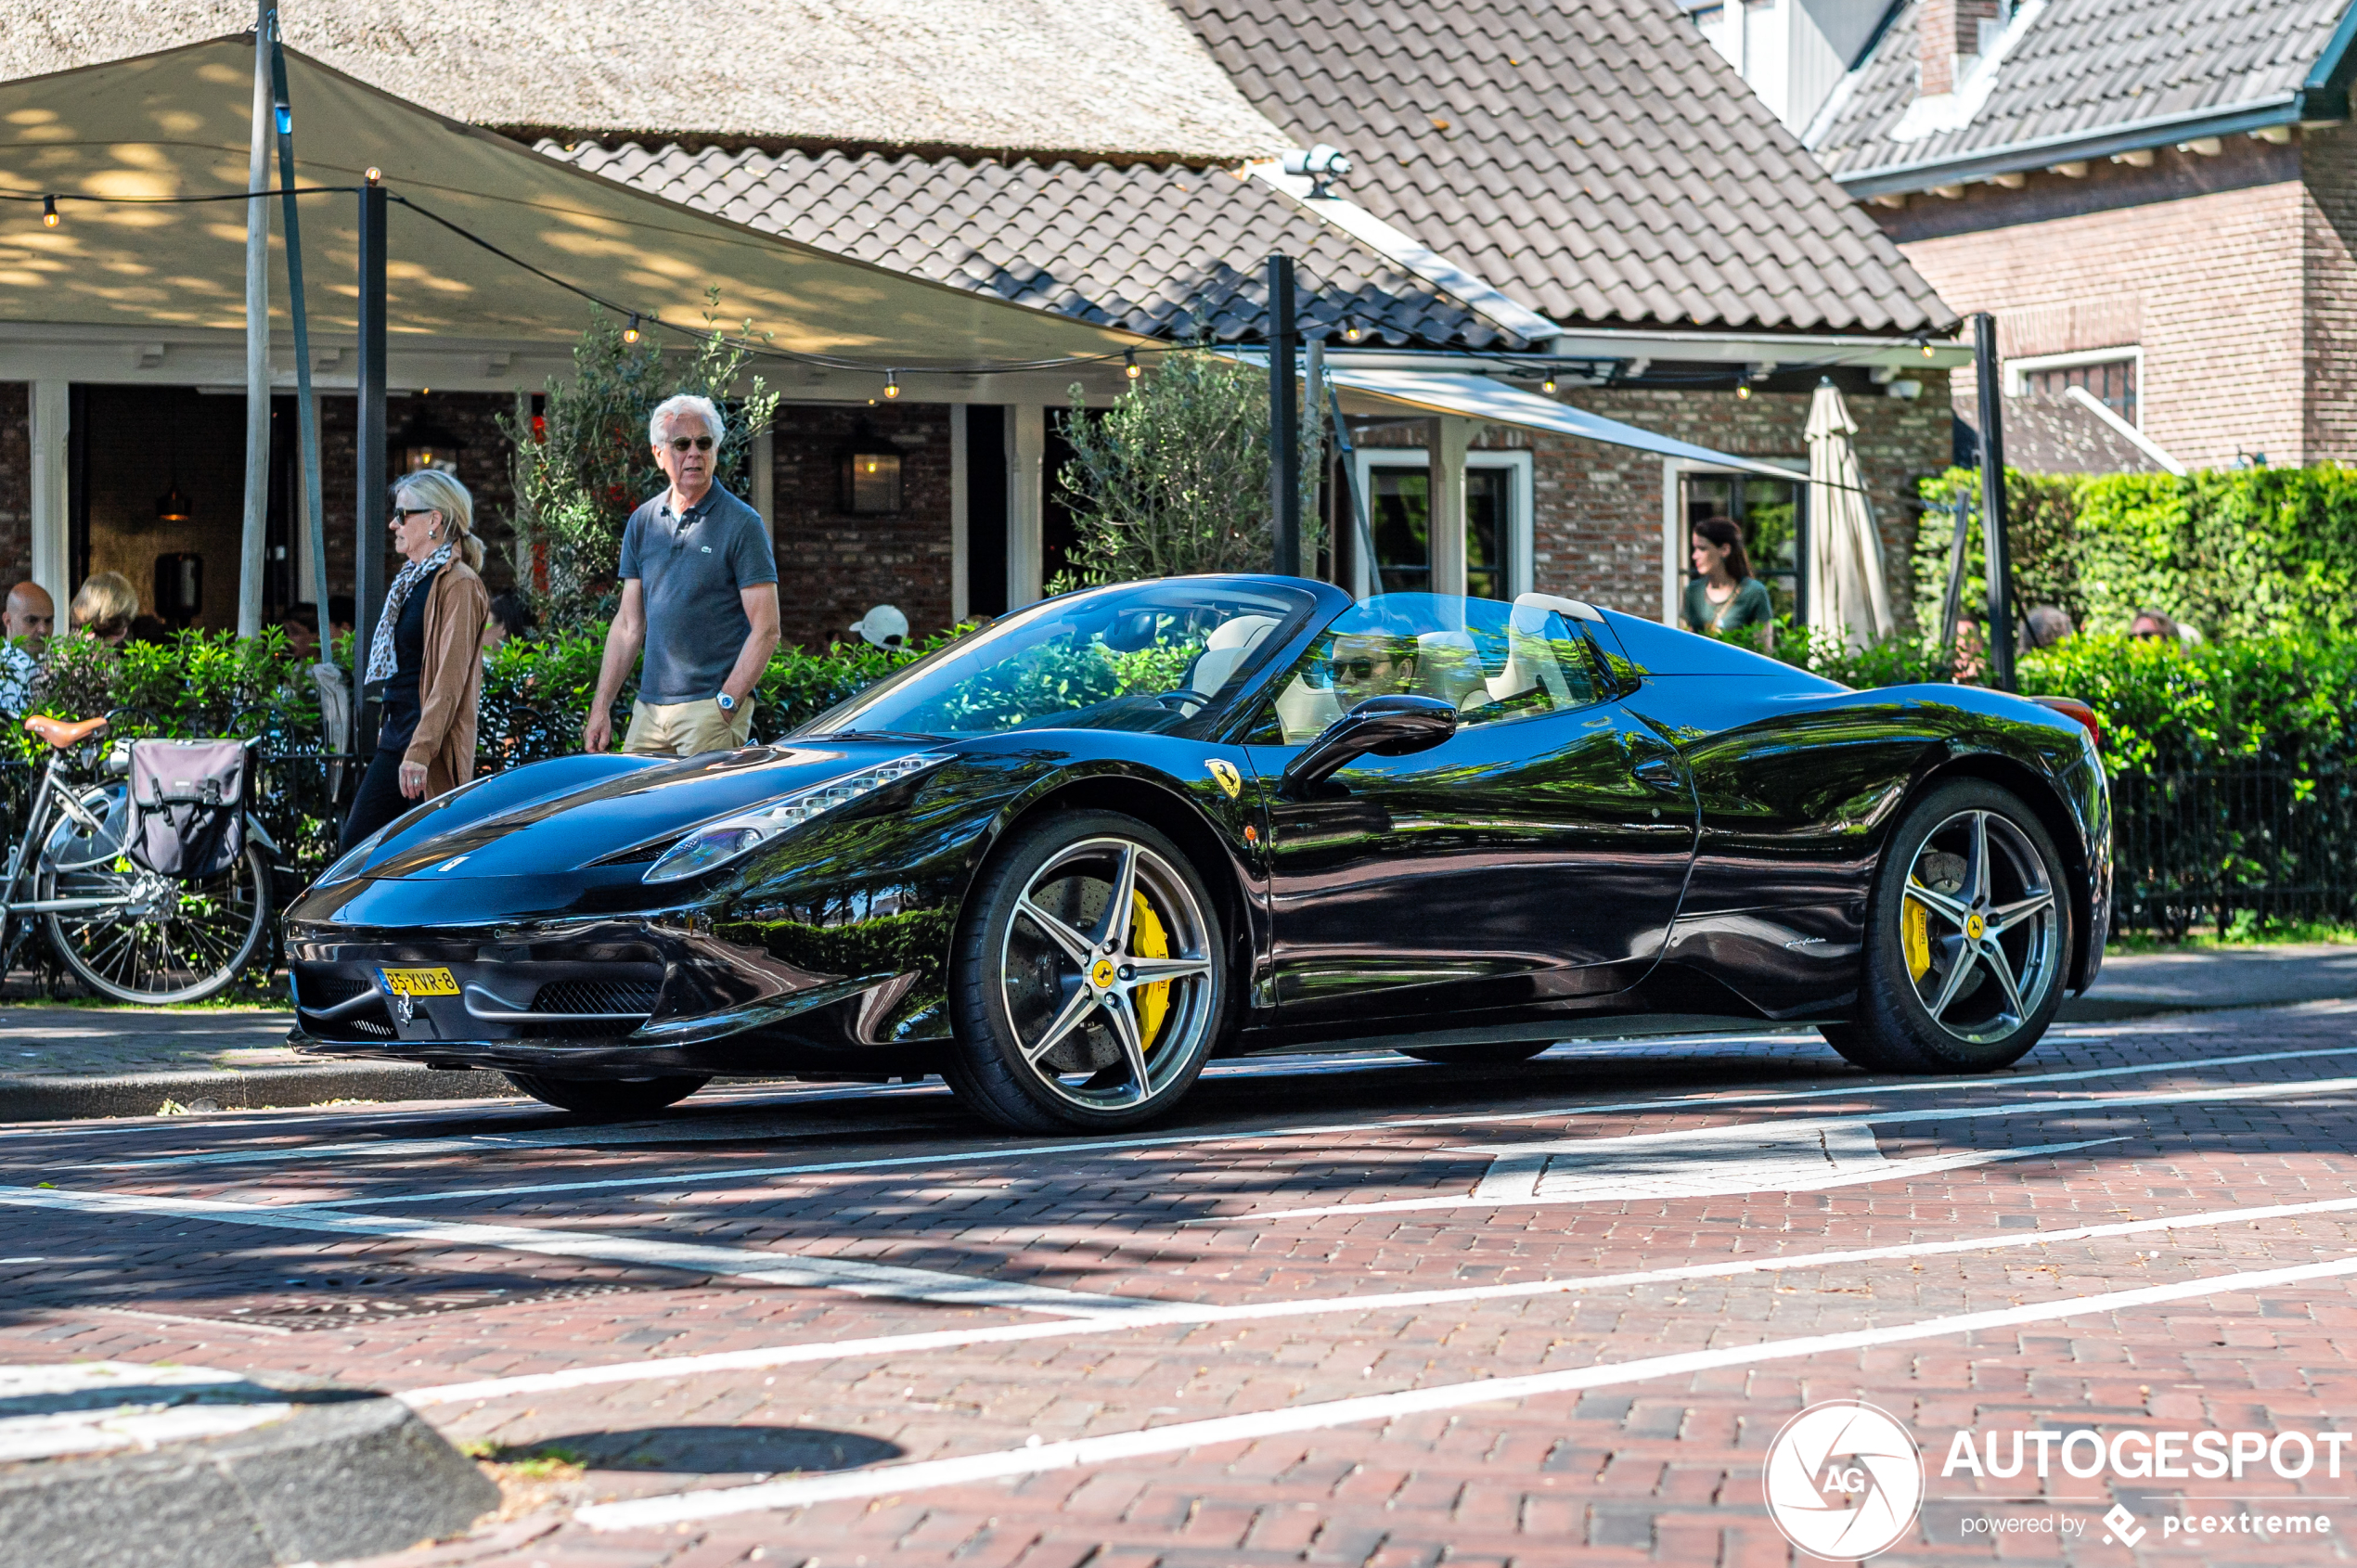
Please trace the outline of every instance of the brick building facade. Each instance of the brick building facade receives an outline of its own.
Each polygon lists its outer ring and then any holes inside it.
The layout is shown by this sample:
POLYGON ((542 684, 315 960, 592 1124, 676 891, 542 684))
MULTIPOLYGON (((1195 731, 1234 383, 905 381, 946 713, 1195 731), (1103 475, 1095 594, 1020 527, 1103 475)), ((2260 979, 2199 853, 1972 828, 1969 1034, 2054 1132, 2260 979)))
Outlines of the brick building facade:
MULTIPOLYGON (((2067 397, 2143 448, 2150 466, 2210 467, 2357 460, 2357 131, 2349 124, 2351 52, 2346 4, 2270 0, 2226 11, 2192 0, 2077 0, 2068 7, 2021 6, 1974 15, 1967 0, 1904 0, 1804 135, 1811 151, 1954 309, 1995 315, 2008 396, 2067 397)), ((1969 377, 1957 406, 1971 418, 1969 377)))

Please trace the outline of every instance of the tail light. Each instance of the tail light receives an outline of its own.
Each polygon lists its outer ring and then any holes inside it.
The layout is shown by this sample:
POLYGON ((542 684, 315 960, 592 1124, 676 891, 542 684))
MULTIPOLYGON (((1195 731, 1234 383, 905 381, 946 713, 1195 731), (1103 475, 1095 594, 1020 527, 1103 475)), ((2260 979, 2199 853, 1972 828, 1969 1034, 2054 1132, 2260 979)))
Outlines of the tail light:
POLYGON ((2039 696, 2031 700, 2076 721, 2083 726, 2100 749, 2103 740, 2102 723, 2099 714, 2089 704, 2076 699, 2054 696, 2039 696))

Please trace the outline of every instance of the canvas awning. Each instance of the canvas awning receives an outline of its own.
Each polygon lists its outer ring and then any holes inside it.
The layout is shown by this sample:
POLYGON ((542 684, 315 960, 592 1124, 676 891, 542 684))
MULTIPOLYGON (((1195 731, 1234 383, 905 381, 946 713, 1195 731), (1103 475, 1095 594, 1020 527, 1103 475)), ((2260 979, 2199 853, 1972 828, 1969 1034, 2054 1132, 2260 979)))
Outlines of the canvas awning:
MULTIPOLYGON (((353 186, 375 165, 388 188, 589 293, 676 324, 701 326, 708 289, 719 289, 718 318, 733 329, 747 318, 779 348, 909 368, 991 365, 1119 353, 1140 339, 853 261, 674 204, 560 163, 498 135, 426 110, 287 51, 300 183, 353 186)), ((30 196, 187 197, 245 189, 253 64, 250 34, 0 85, 0 190, 30 196)), ((188 205, 101 205, 67 199, 57 228, 45 228, 38 201, 0 203, 0 321, 242 330, 244 207, 237 200, 188 205)), ((560 342, 577 336, 590 310, 586 301, 396 204, 391 211, 388 318, 393 347, 423 340, 560 342)), ((314 341, 351 341, 355 331, 356 198, 338 193, 301 200, 314 341)), ((285 323, 284 286, 273 283, 273 312, 285 323)), ((283 254, 273 199, 273 255, 283 254)))
POLYGON ((1550 432, 1791 481, 1794 471, 1758 459, 1731 455, 1599 416, 1479 375, 1354 367, 1330 358, 1327 367, 1328 379, 1344 391, 1346 412, 1373 412, 1360 403, 1361 398, 1386 408, 1409 408, 1428 414, 1457 415, 1492 423, 1550 432))

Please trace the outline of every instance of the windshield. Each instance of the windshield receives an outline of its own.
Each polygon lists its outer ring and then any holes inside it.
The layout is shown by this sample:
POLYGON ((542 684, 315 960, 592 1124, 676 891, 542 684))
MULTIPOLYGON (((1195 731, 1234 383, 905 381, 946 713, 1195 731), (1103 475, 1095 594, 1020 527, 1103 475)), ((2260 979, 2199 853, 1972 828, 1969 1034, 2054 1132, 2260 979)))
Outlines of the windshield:
POLYGON ((1110 586, 1052 599, 1008 617, 888 678, 803 726, 803 734, 886 732, 930 736, 990 734, 1034 728, 1102 728, 1143 732, 1191 732, 1195 720, 1223 710, 1268 653, 1283 645, 1318 604, 1312 594, 1278 584, 1215 578, 1181 579, 1110 586))

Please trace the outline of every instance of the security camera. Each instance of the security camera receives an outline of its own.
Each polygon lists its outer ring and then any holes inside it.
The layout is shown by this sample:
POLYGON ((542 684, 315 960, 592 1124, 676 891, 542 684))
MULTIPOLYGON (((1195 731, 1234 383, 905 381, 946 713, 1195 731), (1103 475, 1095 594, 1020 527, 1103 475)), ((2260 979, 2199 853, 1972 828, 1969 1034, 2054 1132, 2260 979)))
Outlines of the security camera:
POLYGON ((1338 149, 1321 142, 1305 151, 1297 150, 1287 154, 1282 161, 1282 168, 1287 174, 1308 176, 1312 182, 1310 197, 1322 198, 1328 195, 1328 183, 1333 179, 1347 175, 1354 168, 1351 160, 1338 149))

